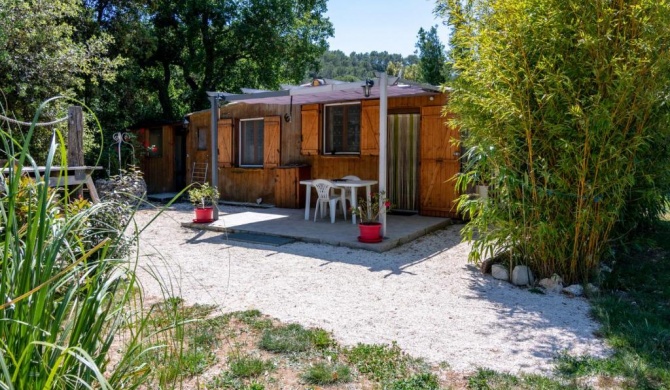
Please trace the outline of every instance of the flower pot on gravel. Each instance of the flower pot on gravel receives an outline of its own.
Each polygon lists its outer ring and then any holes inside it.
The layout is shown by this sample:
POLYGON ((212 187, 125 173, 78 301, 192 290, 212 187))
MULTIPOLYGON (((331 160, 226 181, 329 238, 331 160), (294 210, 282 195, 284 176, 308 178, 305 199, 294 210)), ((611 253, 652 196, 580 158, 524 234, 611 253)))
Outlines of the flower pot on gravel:
POLYGON ((365 243, 377 243, 382 241, 381 230, 382 224, 378 222, 363 222, 358 225, 360 233, 358 240, 365 243))
POLYGON ((196 207, 195 210, 195 218, 192 222, 199 223, 208 223, 213 221, 213 208, 214 207, 211 206, 207 207, 196 207))

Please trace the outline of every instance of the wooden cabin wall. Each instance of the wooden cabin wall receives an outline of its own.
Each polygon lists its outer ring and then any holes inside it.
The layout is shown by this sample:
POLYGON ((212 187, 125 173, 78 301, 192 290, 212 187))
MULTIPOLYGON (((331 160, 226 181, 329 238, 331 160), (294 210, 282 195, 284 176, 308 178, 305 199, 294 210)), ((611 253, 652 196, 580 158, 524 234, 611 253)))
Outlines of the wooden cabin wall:
MULTIPOLYGON (((306 156, 308 165, 312 167, 311 173, 313 178, 326 178, 330 179, 339 178, 349 175, 354 175, 364 179, 377 180, 379 173, 379 162, 378 155, 360 155, 352 156, 338 155, 334 156, 317 154, 317 155, 306 156)), ((437 95, 431 101, 429 96, 394 98, 389 98, 388 105, 389 111, 397 109, 419 109, 426 106, 443 106, 446 102, 446 95, 437 95)), ((319 106, 319 151, 321 146, 323 105, 319 106)), ((365 100, 361 102, 364 107, 369 106, 379 106, 379 100, 365 100)))
MULTIPOLYGON (((318 121, 318 147, 309 155, 301 154, 303 134, 302 129, 302 108, 296 105, 290 109, 291 121, 286 123, 283 116, 290 110, 288 105, 264 105, 234 104, 220 108, 219 118, 233 119, 233 138, 235 146, 240 119, 274 116, 281 116, 281 143, 280 166, 276 168, 242 168, 218 165, 219 188, 222 199, 243 202, 255 202, 257 198, 262 198, 264 203, 272 203, 280 207, 303 207, 304 187, 299 185, 299 181, 308 178, 337 178, 349 175, 356 175, 363 179, 378 179, 379 159, 377 153, 368 152, 353 156, 318 154, 321 142, 323 105, 310 105, 309 109, 318 110, 318 120, 312 116, 310 120, 318 121), (307 164, 309 168, 299 167, 307 164)), ((447 104, 447 95, 432 96, 390 98, 388 105, 389 112, 421 112, 419 192, 419 214, 444 217, 456 215, 453 209, 454 192, 452 183, 448 181, 459 169, 458 157, 450 145, 449 138, 458 136, 458 132, 453 129, 448 129, 441 115, 441 108, 447 104)), ((187 139, 187 182, 189 182, 194 161, 211 163, 210 147, 210 114, 208 110, 190 115, 190 129, 187 139), (207 150, 197 151, 197 128, 207 128, 207 150)), ((371 99, 362 101, 362 106, 372 108, 372 114, 379 101, 371 99)), ((237 156, 236 148, 232 153, 237 156)))
POLYGON ((420 157, 419 188, 419 210, 421 215, 441 217, 458 217, 454 201, 457 197, 455 183, 452 179, 460 170, 460 149, 452 143, 452 139, 456 139, 460 136, 458 130, 445 124, 446 120, 441 114, 441 107, 422 107, 421 130, 419 143, 420 157))
POLYGON ((175 130, 172 125, 166 125, 162 127, 162 145, 159 145, 162 151, 162 157, 143 157, 140 163, 140 167, 144 175, 145 180, 147 184, 147 192, 151 194, 169 192, 175 191, 175 179, 173 174, 175 167, 175 158, 174 154, 175 146, 175 130))
MULTIPOLYGON (((301 137, 301 129, 300 106, 274 105, 231 104, 220 108, 219 117, 223 119, 232 119, 233 125, 234 157, 238 154, 236 139, 238 135, 240 119, 244 119, 277 116, 281 118, 281 128, 280 165, 276 168, 239 168, 234 166, 230 167, 218 164, 219 189, 222 199, 239 202, 250 202, 255 203, 257 198, 262 198, 264 203, 270 203, 280 207, 299 207, 296 200, 304 199, 304 187, 301 192, 296 180, 301 180, 309 177, 300 166, 306 163, 306 159, 301 155, 298 147, 301 137), (286 113, 290 113, 290 122, 285 121, 285 117, 286 113)), ((187 182, 190 182, 192 166, 194 162, 205 162, 211 165, 210 142, 207 138, 207 151, 197 151, 197 132, 199 127, 206 127, 210 132, 210 111, 203 111, 190 115, 190 127, 187 145, 187 182)))

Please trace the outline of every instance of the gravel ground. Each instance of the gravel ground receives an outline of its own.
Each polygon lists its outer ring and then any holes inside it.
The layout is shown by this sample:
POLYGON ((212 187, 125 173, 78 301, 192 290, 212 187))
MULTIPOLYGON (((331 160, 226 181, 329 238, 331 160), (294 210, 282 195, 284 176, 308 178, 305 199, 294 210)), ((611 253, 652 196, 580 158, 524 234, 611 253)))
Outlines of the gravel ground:
MULTIPOLYGON (((537 295, 484 275, 467 262, 468 244, 460 242, 458 224, 385 253, 379 253, 325 245, 296 243, 275 247, 226 240, 225 234, 182 228, 179 224, 192 218, 190 207, 181 205, 160 215, 141 235, 140 277, 148 298, 161 299, 166 289, 191 304, 217 304, 223 312, 256 309, 285 322, 296 322, 308 327, 320 327, 332 332, 341 344, 396 342, 406 352, 434 363, 446 362, 453 370, 468 372, 480 367, 513 373, 551 373, 555 355, 564 352, 577 355, 603 356, 608 352, 604 342, 593 335, 599 326, 589 316, 590 306, 585 299, 556 295, 537 295), (156 283, 156 275, 164 282, 156 283)), ((141 210, 135 218, 143 225, 156 214, 151 210, 141 210)), ((222 212, 234 212, 242 209, 224 207, 222 212)))

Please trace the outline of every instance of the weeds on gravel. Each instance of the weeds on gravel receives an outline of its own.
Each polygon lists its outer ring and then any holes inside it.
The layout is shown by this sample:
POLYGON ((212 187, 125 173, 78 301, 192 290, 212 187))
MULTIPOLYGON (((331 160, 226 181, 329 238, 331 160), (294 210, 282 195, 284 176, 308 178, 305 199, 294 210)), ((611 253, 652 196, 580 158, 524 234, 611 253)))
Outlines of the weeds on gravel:
POLYGON ((437 378, 434 374, 430 373, 420 373, 422 374, 417 374, 407 379, 403 379, 397 380, 390 385, 390 390, 439 390, 440 388, 437 378))
POLYGON ((336 363, 332 364, 330 363, 320 362, 308 367, 302 377, 305 382, 316 385, 330 385, 338 383, 345 383, 351 381, 351 375, 350 368, 344 364, 336 363))
POLYGON ((266 329, 263 334, 259 344, 259 348, 276 353, 285 353, 304 352, 312 347, 311 336, 312 332, 297 324, 291 324, 274 328, 266 329))
POLYGON ((516 376, 504 373, 499 373, 495 371, 486 369, 479 369, 475 374, 468 378, 468 389, 477 390, 505 390, 509 389, 530 390, 560 390, 577 389, 578 387, 574 385, 564 385, 557 381, 538 375, 526 375, 516 376))
POLYGON ((270 319, 264 318, 261 312, 257 310, 247 310, 249 311, 237 312, 231 315, 240 320, 244 323, 248 325, 253 329, 258 330, 263 330, 267 329, 272 328, 272 322, 270 319))
POLYGON ((241 378, 250 378, 260 376, 265 372, 273 369, 274 365, 271 361, 267 361, 253 356, 234 354, 228 360, 230 372, 234 377, 241 378))
POLYGON ((360 373, 368 375, 372 379, 384 383, 391 383, 396 380, 406 378, 414 372, 425 370, 426 366, 422 360, 413 358, 403 352, 395 342, 390 345, 377 345, 359 344, 351 349, 347 349, 343 352, 346 357, 357 369, 360 373))

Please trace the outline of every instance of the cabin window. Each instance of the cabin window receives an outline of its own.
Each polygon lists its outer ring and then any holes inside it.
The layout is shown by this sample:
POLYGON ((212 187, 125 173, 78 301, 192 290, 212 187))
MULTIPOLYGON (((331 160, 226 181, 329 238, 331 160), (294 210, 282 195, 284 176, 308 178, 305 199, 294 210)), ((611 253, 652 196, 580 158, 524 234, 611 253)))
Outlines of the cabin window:
POLYGON ((348 103, 344 104, 325 105, 324 113, 324 127, 323 154, 360 154, 360 149, 361 107, 359 103, 348 103))
POLYGON ((263 167, 264 125, 263 118, 256 118, 254 119, 246 119, 240 121, 239 147, 240 165, 242 167, 263 167))
POLYGON ((198 128, 198 146, 197 150, 207 150, 207 138, 208 128, 202 127, 203 128, 198 128))
POLYGON ((162 157, 163 153, 163 132, 161 127, 157 127, 155 128, 151 128, 145 133, 144 144, 146 149, 146 153, 148 157, 162 157))

